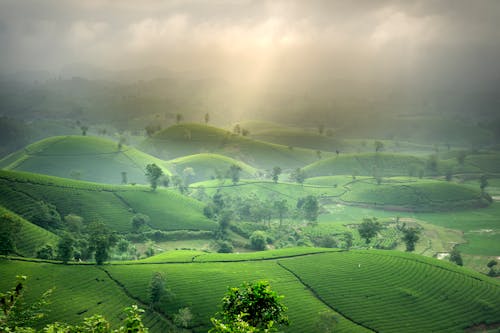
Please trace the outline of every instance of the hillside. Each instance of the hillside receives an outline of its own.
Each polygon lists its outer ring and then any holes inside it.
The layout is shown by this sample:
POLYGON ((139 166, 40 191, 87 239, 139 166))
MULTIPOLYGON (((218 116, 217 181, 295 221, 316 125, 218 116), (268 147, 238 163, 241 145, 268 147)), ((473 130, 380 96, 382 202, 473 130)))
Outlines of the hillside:
POLYGON ((67 178, 112 184, 122 184, 122 172, 126 172, 127 183, 146 183, 147 181, 144 175, 144 169, 147 164, 155 163, 163 169, 164 173, 170 174, 163 161, 131 147, 123 145, 120 149, 116 142, 99 137, 81 136, 59 136, 45 139, 32 144, 23 149, 0 160, 0 167, 8 170, 25 171, 67 178))
POLYGON ((284 146, 251 139, 241 135, 237 135, 219 128, 199 124, 189 123, 175 125, 158 132, 141 143, 140 149, 165 159, 172 159, 183 156, 204 153, 215 153, 231 157, 244 162, 258 168, 269 169, 275 166, 282 166, 282 168, 296 168, 309 164, 318 159, 315 151, 311 150, 284 146))
POLYGON ((354 179, 348 176, 325 176, 308 178, 303 185, 280 180, 276 185, 273 181, 242 180, 235 186, 228 180, 222 181, 214 180, 195 183, 190 186, 195 189, 201 186, 210 197, 217 191, 231 196, 268 198, 272 199, 287 200, 291 208, 295 206, 296 200, 307 195, 314 195, 320 197, 326 205, 331 202, 389 210, 414 211, 430 211, 435 210, 442 211, 471 208, 476 208, 488 206, 489 202, 482 198, 479 187, 448 182, 441 180, 400 177, 383 178, 379 185, 373 177, 358 177, 354 179))
POLYGON ((337 175, 348 175, 373 176, 375 172, 381 176, 400 176, 407 175, 413 170, 414 175, 417 175, 418 169, 425 169, 425 159, 409 155, 381 153, 363 153, 361 154, 344 154, 326 159, 323 159, 305 167, 304 170, 309 177, 337 175))
MULTIPOLYGON (((195 332, 206 332, 210 326, 209 319, 218 309, 222 297, 229 286, 238 286, 244 281, 268 280, 275 291, 283 296, 291 324, 285 332, 323 332, 319 325, 325 316, 336 318, 335 332, 426 332, 430 331, 449 332, 461 331, 479 324, 495 324, 500 316, 500 284, 493 279, 449 263, 430 258, 390 251, 353 251, 345 252, 328 250, 308 252, 304 248, 261 252, 258 257, 238 254, 201 255, 197 252, 182 251, 169 253, 169 263, 154 264, 150 258, 148 264, 132 263, 107 265, 100 268, 89 265, 74 265, 66 266, 41 263, 0 260, 0 269, 6 277, 0 281, 0 289, 5 290, 19 271, 33 278, 27 283, 31 293, 38 293, 52 286, 56 287, 47 320, 60 320, 75 321, 98 311, 116 321, 118 311, 130 301, 148 309, 149 286, 153 272, 160 272, 167 277, 167 286, 175 297, 162 301, 160 309, 169 319, 182 308, 189 307, 195 317, 189 326, 195 332), (65 277, 68 273, 73 277, 69 283, 65 277), (104 295, 95 288, 106 290, 104 295)), ((152 324, 151 332, 161 332, 166 326, 159 315, 148 311, 146 323, 152 324)))
POLYGON ((35 257, 38 250, 46 245, 51 245, 54 249, 59 239, 59 237, 52 233, 26 220, 20 216, 5 208, 0 205, 0 217, 15 221, 17 221, 20 225, 20 230, 16 237, 16 254, 26 257, 35 257))
POLYGON ((42 224, 51 219, 44 218, 49 205, 53 205, 58 214, 63 217, 69 214, 81 216, 86 222, 101 221, 113 230, 120 232, 126 232, 131 230, 131 218, 137 213, 147 214, 151 219, 151 227, 163 230, 211 230, 215 229, 215 223, 207 219, 202 213, 203 204, 181 195, 172 189, 159 189, 155 192, 151 192, 149 188, 140 186, 115 186, 64 179, 50 176, 37 175, 29 173, 0 170, 0 205, 18 214, 29 221, 37 221, 42 224))
POLYGON ((245 163, 236 160, 229 157, 217 154, 212 154, 204 153, 202 154, 191 155, 174 159, 167 162, 169 166, 169 168, 179 174, 182 174, 184 169, 189 167, 193 169, 194 173, 191 177, 191 182, 196 182, 205 180, 214 179, 221 175, 225 176, 231 165, 238 165, 242 169, 240 174, 242 178, 253 178, 257 174, 258 170, 245 163))

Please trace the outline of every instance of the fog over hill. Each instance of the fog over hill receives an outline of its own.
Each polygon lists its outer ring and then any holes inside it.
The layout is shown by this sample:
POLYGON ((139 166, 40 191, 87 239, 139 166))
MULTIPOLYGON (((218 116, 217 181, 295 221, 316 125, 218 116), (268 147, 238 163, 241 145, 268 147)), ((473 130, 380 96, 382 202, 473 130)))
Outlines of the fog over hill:
MULTIPOLYGON (((497 60, 500 56, 500 4, 496 1, 427 1, 405 2, 391 0, 346 2, 340 1, 179 1, 162 2, 151 0, 141 2, 96 0, 88 2, 70 1, 2 1, 0 15, 0 71, 7 77, 40 82, 42 86, 23 88, 45 93, 45 97, 53 99, 53 92, 47 80, 67 80, 77 76, 85 79, 126 83, 112 88, 114 95, 129 96, 135 88, 138 95, 146 83, 131 87, 131 82, 144 81, 184 96, 181 100, 162 104, 158 108, 225 114, 221 118, 286 118, 297 123, 315 113, 321 120, 326 114, 361 113, 430 113, 457 112, 468 115, 492 116, 498 114, 499 102, 500 70, 497 60), (187 94, 196 101, 187 104, 187 94)), ((1 105, 0 114, 9 114, 10 104, 1 105)), ((135 106, 135 113, 146 112, 135 106)), ((2 86, 11 84, 9 79, 2 86)))

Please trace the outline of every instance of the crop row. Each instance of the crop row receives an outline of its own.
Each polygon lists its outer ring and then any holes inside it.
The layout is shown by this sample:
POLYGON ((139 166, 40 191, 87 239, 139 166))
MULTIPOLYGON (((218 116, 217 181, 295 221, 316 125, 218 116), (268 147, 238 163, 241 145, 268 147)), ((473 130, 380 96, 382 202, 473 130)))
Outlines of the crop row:
MULTIPOLYGON (((269 281, 273 289, 285 297, 283 301, 289 308, 288 312, 291 322, 291 326, 285 330, 289 332, 315 332, 319 313, 332 311, 317 299, 297 281, 294 276, 277 265, 275 261, 256 261, 258 262, 220 263, 205 263, 154 265, 140 265, 112 266, 106 269, 117 279, 134 295, 145 301, 148 301, 148 286, 154 272, 161 272, 166 278, 166 285, 173 295, 170 300, 165 300, 160 307, 169 315, 177 312, 179 308, 189 307, 195 315, 194 325, 199 327, 194 331, 199 332, 206 332, 209 326, 209 319, 219 308, 221 299, 228 287, 238 286, 244 281, 252 281, 264 279, 269 281)), ((362 331, 361 328, 336 314, 331 313, 339 319, 339 332, 346 331, 351 332, 362 331)))
POLYGON ((383 332, 410 332, 435 331, 445 332, 461 330, 476 323, 497 321, 500 314, 500 289, 497 285, 462 274, 413 260, 396 256, 378 255, 374 253, 359 253, 352 252, 316 255, 313 263, 300 257, 293 260, 281 260, 282 264, 296 273, 322 297, 331 306, 343 313, 347 313, 358 322, 383 332), (318 267, 321 267, 321 274, 318 274, 318 267))
MULTIPOLYGON (((68 266, 49 264, 0 260, 0 270, 2 274, 0 281, 0 290, 5 291, 14 285, 16 275, 28 275, 26 286, 26 299, 28 303, 34 301, 44 292, 49 289, 53 289, 47 308, 47 316, 41 321, 40 325, 55 321, 59 321, 71 323, 80 323, 83 318, 98 314, 104 315, 115 327, 120 324, 123 317, 123 308, 138 303, 133 299, 129 298, 104 272, 92 266, 68 266)), ((157 314, 147 311, 143 320, 149 325, 157 327, 156 332, 166 331, 167 325, 157 314)))

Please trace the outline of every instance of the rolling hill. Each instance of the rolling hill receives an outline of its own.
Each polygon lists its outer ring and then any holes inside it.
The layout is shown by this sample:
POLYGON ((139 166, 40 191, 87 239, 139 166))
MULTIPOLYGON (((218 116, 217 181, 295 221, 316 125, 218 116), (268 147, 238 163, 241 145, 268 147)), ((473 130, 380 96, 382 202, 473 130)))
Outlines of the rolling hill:
POLYGON ((337 175, 348 175, 373 176, 375 172, 382 176, 407 176, 412 169, 416 176, 418 169, 425 169, 425 159, 409 155, 381 153, 362 153, 360 154, 340 154, 339 156, 323 159, 305 167, 304 170, 309 177, 337 175))
POLYGON ((0 205, 14 212, 29 221, 44 221, 43 217, 49 205, 53 205, 58 214, 63 217, 69 214, 81 216, 86 222, 101 221, 113 230, 120 232, 126 232, 131 230, 131 218, 137 213, 149 215, 151 227, 162 230, 215 230, 216 224, 205 217, 202 212, 203 205, 197 201, 181 195, 172 189, 158 189, 155 193, 145 186, 113 186, 65 179, 28 173, 0 170, 0 205))
POLYGON ((59 136, 45 139, 32 144, 23 149, 0 160, 0 167, 9 170, 25 171, 73 179, 113 184, 120 184, 122 180, 122 172, 126 172, 127 182, 132 183, 146 183, 147 181, 144 175, 144 169, 147 164, 155 163, 163 169, 164 173, 170 174, 163 161, 133 148, 123 145, 120 149, 116 142, 104 138, 85 136, 59 136))
POLYGON ((217 178, 218 175, 225 175, 231 165, 238 165, 241 169, 241 178, 253 178, 257 174, 258 170, 245 163, 236 160, 229 157, 217 154, 212 154, 205 153, 201 154, 191 155, 174 159, 167 162, 169 166, 169 168, 179 174, 181 174, 185 168, 190 167, 195 171, 191 178, 191 182, 195 182, 217 178))
POLYGON ((165 159, 172 159, 183 156, 204 153, 215 153, 231 157, 244 162, 258 168, 269 169, 275 166, 280 166, 284 168, 296 168, 309 164, 318 159, 316 152, 312 150, 291 147, 251 139, 245 136, 237 135, 222 129, 205 125, 188 123, 175 125, 158 132, 141 143, 140 149, 165 159))

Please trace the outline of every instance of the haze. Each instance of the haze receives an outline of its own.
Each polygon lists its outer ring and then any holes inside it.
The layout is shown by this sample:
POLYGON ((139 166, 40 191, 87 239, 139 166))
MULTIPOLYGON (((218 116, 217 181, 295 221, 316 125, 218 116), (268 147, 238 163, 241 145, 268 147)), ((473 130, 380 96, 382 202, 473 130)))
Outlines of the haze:
MULTIPOLYGON (((175 75, 185 78, 210 79, 210 90, 226 96, 226 104, 208 99, 207 109, 225 110, 237 118, 262 109, 270 103, 270 94, 286 94, 288 99, 306 96, 315 102, 315 108, 346 109, 346 105, 358 104, 356 111, 388 110, 387 99, 399 99, 398 108, 425 112, 433 105, 432 112, 448 111, 491 114, 499 110, 498 89, 500 85, 500 28, 500 3, 496 1, 242 1, 231 0, 207 1, 42 1, 4 1, 0 5, 0 44, 1 71, 19 76, 19 71, 34 79, 42 70, 45 76, 69 78, 76 76, 91 79, 132 80, 151 79, 175 75), (117 72, 131 70, 134 74, 117 76, 117 72)), ((280 105, 273 108, 274 112, 285 107, 280 99, 280 105)))

